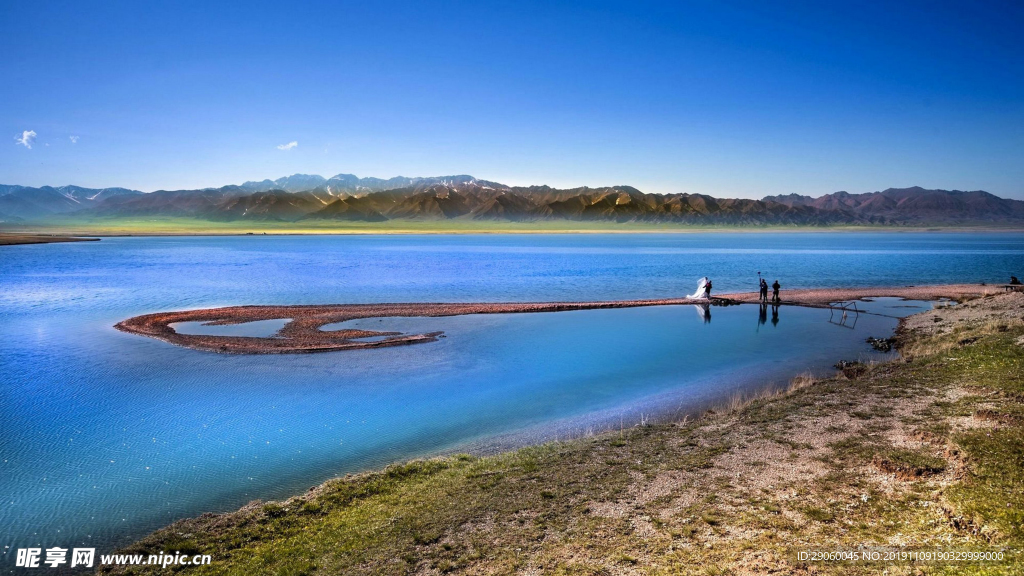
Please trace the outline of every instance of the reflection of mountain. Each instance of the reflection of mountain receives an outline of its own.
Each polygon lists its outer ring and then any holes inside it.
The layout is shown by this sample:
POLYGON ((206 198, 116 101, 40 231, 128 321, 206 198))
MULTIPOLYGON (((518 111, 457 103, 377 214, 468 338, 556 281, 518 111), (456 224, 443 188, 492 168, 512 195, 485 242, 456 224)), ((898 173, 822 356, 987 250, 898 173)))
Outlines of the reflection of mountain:
POLYGON ((759 200, 715 198, 699 194, 648 194, 629 186, 592 188, 556 189, 546 186, 512 187, 463 175, 431 178, 361 178, 342 173, 327 180, 317 175, 298 175, 213 189, 141 192, 121 188, 87 189, 74 186, 33 188, 0 185, 0 221, 42 221, 68 215, 87 217, 184 217, 218 221, 275 221, 326 220, 380 222, 388 220, 465 220, 538 221, 551 220, 748 225, 945 225, 1024 224, 1024 202, 1004 199, 982 191, 966 192, 909 188, 862 194, 839 192, 817 198, 795 195, 771 196, 759 200))

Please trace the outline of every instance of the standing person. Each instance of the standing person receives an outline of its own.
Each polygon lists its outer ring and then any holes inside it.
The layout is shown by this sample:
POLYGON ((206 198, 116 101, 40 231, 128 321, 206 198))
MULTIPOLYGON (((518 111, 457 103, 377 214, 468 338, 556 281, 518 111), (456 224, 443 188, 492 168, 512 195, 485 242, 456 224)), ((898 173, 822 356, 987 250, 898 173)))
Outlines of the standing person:
POLYGON ((768 299, 768 284, 764 278, 760 278, 759 284, 760 296, 760 301, 767 303, 768 299))
POLYGON ((780 295, 779 293, 781 286, 777 280, 775 280, 772 285, 773 292, 772 301, 778 303, 776 302, 780 302, 780 295))
POLYGON ((697 299, 706 298, 710 291, 708 286, 710 282, 707 277, 702 277, 698 282, 697 290, 692 294, 685 297, 688 299, 697 299))
POLYGON ((704 298, 706 299, 710 299, 711 292, 712 288, 712 282, 709 278, 705 283, 704 288, 704 298))

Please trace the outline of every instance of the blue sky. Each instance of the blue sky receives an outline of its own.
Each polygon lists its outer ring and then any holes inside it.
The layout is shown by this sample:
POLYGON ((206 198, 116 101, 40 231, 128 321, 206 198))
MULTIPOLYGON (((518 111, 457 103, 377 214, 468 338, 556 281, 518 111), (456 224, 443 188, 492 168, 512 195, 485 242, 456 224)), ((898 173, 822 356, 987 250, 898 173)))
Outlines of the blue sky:
POLYGON ((559 186, 631 184, 650 192, 696 192, 741 198, 792 192, 815 195, 841 190, 859 192, 906 186, 988 190, 999 195, 1024 199, 1024 6, 1018 2, 576 2, 298 2, 65 2, 0 0, 0 30, 5 41, 0 62, 0 182, 33 185, 125 186, 145 190, 215 186, 296 173, 421 176, 463 173, 511 184, 544 183, 559 186))

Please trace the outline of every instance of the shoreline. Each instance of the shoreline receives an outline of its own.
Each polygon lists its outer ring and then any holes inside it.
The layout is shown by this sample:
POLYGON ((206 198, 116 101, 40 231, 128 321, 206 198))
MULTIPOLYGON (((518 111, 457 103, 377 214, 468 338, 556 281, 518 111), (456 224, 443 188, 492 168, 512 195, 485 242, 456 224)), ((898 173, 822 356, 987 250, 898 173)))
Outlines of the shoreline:
MULTIPOLYGON (((431 342, 441 336, 442 332, 426 332, 418 334, 348 329, 322 332, 322 326, 357 319, 395 317, 436 317, 481 314, 531 313, 694 304, 727 305, 758 302, 758 293, 750 292, 713 296, 711 300, 683 298, 581 302, 472 303, 405 303, 268 306, 255 305, 161 312, 137 316, 119 322, 114 327, 122 332, 154 338, 175 345, 200 351, 236 354, 269 354, 312 353, 377 348, 431 342), (276 319, 290 319, 280 331, 269 337, 211 336, 178 333, 170 324, 185 322, 205 322, 209 325, 229 325, 276 319), (369 342, 365 338, 379 338, 369 342)), ((921 300, 962 299, 1000 293, 1004 290, 998 285, 950 284, 946 285, 836 289, 814 289, 782 290, 782 305, 821 307, 833 302, 873 297, 896 297, 921 300)))
POLYGON ((223 227, 206 227, 168 226, 162 231, 159 221, 153 230, 141 225, 108 226, 48 226, 0 227, 0 235, 32 235, 37 236, 54 235, 107 237, 111 238, 130 237, 185 237, 288 236, 453 235, 558 235, 679 234, 838 233, 894 233, 917 234, 940 233, 1002 233, 1017 234, 1024 233, 1024 228, 1017 226, 1002 227, 996 226, 851 226, 829 227, 801 226, 757 226, 660 227, 653 225, 620 225, 568 227, 547 227, 525 225, 505 227, 448 227, 434 226, 435 222, 425 221, 422 226, 368 227, 314 227, 310 228, 266 227, 256 223, 251 226, 223 227))
MULTIPOLYGON (((802 547, 896 546, 900 549, 959 547, 1007 551, 1009 563, 993 565, 994 573, 1011 573, 1024 543, 1017 516, 1024 500, 1015 447, 1023 445, 1020 375, 1024 365, 1024 298, 1015 293, 982 298, 904 318, 897 329, 902 359, 837 371, 836 377, 814 380, 795 378, 787 391, 737 400, 693 420, 651 425, 513 450, 481 458, 460 454, 394 464, 383 469, 331 479, 278 503, 255 500, 235 511, 178 520, 123 549, 123 553, 146 554, 175 549, 214 554, 216 573, 273 573, 295 569, 331 573, 488 572, 615 571, 634 566, 700 572, 703 566, 725 566, 738 573, 818 573, 792 552, 802 547)), ((135 569, 113 568, 100 573, 138 573, 135 569)), ((828 574, 842 566, 818 565, 828 574)))
POLYGON ((12 234, 0 232, 0 246, 24 245, 69 242, 77 242, 100 241, 100 237, 90 237, 55 235, 37 234, 12 234))

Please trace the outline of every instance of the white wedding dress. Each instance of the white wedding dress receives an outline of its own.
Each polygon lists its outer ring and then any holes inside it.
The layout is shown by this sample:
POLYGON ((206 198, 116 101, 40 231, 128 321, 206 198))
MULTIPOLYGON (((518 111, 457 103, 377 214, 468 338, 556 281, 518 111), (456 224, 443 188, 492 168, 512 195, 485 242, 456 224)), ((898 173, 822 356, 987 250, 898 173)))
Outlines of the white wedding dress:
POLYGON ((707 299, 705 292, 705 287, 708 281, 708 277, 704 277, 699 280, 696 292, 694 294, 686 296, 689 299, 707 299))

